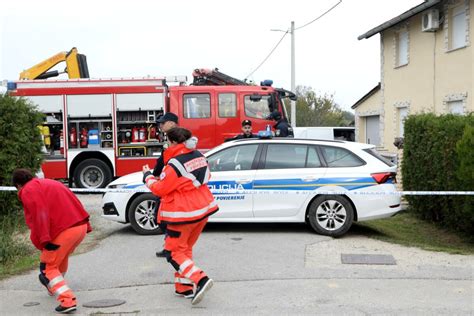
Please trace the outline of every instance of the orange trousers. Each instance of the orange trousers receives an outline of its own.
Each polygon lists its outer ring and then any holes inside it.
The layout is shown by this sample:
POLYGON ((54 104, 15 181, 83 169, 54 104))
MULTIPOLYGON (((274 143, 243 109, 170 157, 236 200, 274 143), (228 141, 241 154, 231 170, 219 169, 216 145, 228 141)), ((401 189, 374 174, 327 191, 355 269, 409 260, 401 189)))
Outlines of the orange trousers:
POLYGON ((193 289, 193 285, 198 283, 200 279, 207 275, 193 262, 193 252, 192 248, 197 241, 208 220, 207 218, 195 223, 178 225, 168 224, 167 229, 168 236, 165 240, 165 249, 169 251, 167 259, 177 272, 175 272, 175 290, 180 293, 193 289))
POLYGON ((43 280, 45 280, 49 292, 55 295, 57 300, 64 307, 70 307, 76 304, 76 298, 72 290, 68 287, 64 278, 64 274, 67 272, 69 256, 81 242, 84 238, 87 232, 87 224, 84 224, 72 227, 62 232, 53 240, 49 242, 60 247, 55 250, 49 250, 43 249, 40 258, 40 270, 43 280))

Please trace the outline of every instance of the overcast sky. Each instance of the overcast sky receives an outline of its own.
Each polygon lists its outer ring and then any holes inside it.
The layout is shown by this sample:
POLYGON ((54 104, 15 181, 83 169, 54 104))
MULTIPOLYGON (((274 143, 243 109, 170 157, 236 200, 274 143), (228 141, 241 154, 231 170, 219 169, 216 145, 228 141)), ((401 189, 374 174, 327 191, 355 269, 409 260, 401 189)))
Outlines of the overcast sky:
MULTIPOLYGON (((87 56, 90 75, 94 78, 187 75, 190 82, 193 68, 218 68, 223 72, 239 79, 247 77, 267 56, 284 34, 269 29, 289 30, 291 21, 295 21, 296 29, 311 21, 336 4, 338 0, 287 1, 281 0, 264 1, 256 0, 225 1, 199 0, 149 1, 141 0, 117 1, 93 0, 72 1, 40 0, 17 0, 2 3, 0 7, 0 79, 16 80, 21 71, 61 51, 66 51, 75 46, 79 52, 87 56)), ((296 85, 312 86, 318 93, 334 94, 335 101, 346 110, 380 81, 379 34, 361 42, 356 37, 418 4, 423 0, 344 0, 334 10, 315 22, 295 32, 296 62, 296 85)), ((269 59, 249 78, 257 82, 266 79, 273 79, 275 87, 291 88, 290 66, 291 38, 287 35, 269 59)))

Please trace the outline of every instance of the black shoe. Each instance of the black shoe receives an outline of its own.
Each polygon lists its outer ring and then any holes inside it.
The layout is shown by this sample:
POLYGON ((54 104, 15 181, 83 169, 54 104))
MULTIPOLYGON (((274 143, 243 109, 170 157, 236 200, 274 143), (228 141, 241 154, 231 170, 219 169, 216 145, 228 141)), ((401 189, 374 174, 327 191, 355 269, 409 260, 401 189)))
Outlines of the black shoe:
POLYGON ((59 313, 66 314, 77 310, 76 305, 71 306, 69 307, 65 307, 61 305, 60 305, 55 308, 55 311, 59 313))
POLYGON ((163 250, 156 252, 156 256, 159 257, 166 257, 166 255, 167 251, 163 249, 163 250))
POLYGON ((188 298, 192 298, 194 297, 194 293, 193 290, 186 290, 188 291, 181 292, 175 291, 175 295, 181 297, 188 298))
POLYGON ((203 299, 205 292, 209 290, 213 285, 213 280, 207 277, 203 277, 198 283, 196 291, 194 297, 192 301, 192 305, 196 305, 197 304, 203 299))
POLYGON ((47 289, 49 297, 50 296, 54 296, 54 295, 53 291, 52 293, 48 286, 49 281, 46 278, 43 274, 39 274, 39 280, 42 285, 47 289))

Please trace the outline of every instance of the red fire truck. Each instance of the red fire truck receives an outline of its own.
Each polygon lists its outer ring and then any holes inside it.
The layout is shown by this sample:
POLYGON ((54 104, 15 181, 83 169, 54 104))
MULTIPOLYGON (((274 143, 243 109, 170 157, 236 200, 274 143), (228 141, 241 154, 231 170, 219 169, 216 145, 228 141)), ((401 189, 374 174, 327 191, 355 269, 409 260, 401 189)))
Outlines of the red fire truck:
POLYGON ((248 84, 215 70, 196 69, 193 74, 194 80, 191 85, 185 85, 186 77, 174 77, 131 79, 77 79, 55 80, 23 80, 9 83, 7 88, 10 95, 26 98, 38 106, 39 110, 45 114, 44 125, 39 127, 44 137, 45 149, 45 158, 42 167, 45 177, 55 179, 68 179, 70 184, 82 188, 95 188, 104 187, 115 177, 141 170, 142 165, 147 164, 153 167, 162 150, 163 144, 155 122, 158 116, 169 111, 178 115, 180 126, 190 129, 199 139, 198 148, 204 152, 220 144, 226 139, 240 133, 242 119, 252 120, 254 131, 263 130, 268 124, 274 125, 268 117, 272 111, 279 110, 286 118, 286 112, 282 99, 288 97, 294 99, 295 95, 287 90, 274 88, 269 81, 262 82, 260 86, 248 84))

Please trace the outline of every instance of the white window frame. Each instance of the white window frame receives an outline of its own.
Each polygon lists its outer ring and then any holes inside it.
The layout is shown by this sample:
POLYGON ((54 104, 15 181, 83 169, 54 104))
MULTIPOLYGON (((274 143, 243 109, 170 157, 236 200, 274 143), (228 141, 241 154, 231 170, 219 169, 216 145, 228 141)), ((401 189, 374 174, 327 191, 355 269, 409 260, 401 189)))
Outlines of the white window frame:
POLYGON ((468 27, 467 19, 466 6, 463 2, 460 4, 451 8, 449 12, 450 12, 450 16, 451 20, 449 24, 450 28, 449 35, 449 49, 454 50, 465 47, 467 46, 467 42, 466 38, 468 27))
POLYGON ((443 100, 443 113, 450 113, 463 115, 466 114, 467 108, 467 98, 468 94, 467 92, 464 92, 460 93, 454 93, 446 95, 443 100), (462 106, 462 112, 458 110, 458 111, 453 112, 452 109, 453 105, 462 106))
POLYGON ((409 36, 408 29, 404 28, 397 32, 396 35, 396 67, 399 67, 403 66, 408 65, 409 61, 409 36))
POLYGON ((455 100, 451 101, 448 101, 447 104, 447 109, 448 113, 453 114, 465 115, 464 114, 464 101, 462 100, 455 100))

